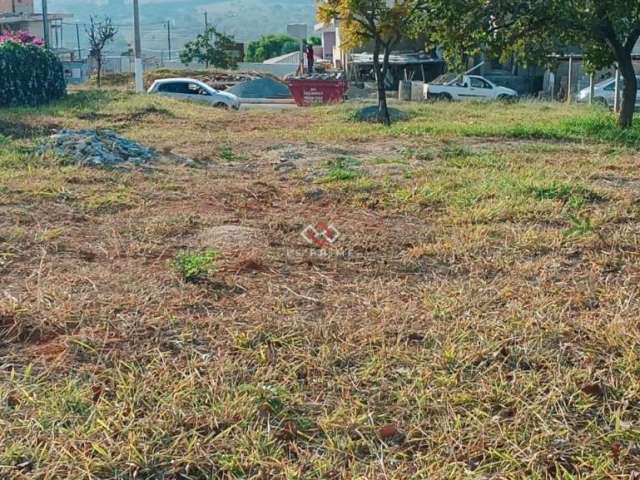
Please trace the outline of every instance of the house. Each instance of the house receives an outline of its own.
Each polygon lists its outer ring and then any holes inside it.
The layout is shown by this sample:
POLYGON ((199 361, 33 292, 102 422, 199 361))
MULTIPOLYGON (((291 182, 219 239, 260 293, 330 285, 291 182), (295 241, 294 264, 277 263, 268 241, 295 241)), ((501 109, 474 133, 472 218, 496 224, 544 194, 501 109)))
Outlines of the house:
MULTIPOLYGON (((5 31, 24 31, 29 32, 40 38, 44 38, 44 25, 43 14, 35 12, 34 0, 0 0, 0 32, 5 31)), ((62 47, 63 41, 63 19, 73 17, 67 14, 48 14, 50 46, 54 50, 62 47)))
POLYGON ((314 30, 320 36, 322 48, 322 59, 323 59, 331 63, 337 68, 342 68, 346 65, 347 55, 347 51, 343 48, 339 25, 339 20, 334 19, 329 24, 320 23, 315 25, 314 30))

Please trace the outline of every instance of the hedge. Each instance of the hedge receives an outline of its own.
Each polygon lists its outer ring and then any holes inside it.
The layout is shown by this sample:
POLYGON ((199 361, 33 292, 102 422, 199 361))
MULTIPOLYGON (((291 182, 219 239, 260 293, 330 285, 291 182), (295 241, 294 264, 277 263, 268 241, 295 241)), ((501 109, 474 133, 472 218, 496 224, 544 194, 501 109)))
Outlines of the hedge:
POLYGON ((23 44, 12 41, 0 42, 0 106, 32 106, 39 105, 64 96, 66 92, 66 85, 62 63, 55 55, 48 50, 34 45, 23 44))

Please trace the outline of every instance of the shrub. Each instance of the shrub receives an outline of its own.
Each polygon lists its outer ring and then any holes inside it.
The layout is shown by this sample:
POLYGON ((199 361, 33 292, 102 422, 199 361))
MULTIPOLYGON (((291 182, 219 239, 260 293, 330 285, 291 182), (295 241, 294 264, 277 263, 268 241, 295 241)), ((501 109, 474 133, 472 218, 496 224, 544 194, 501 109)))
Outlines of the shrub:
POLYGON ((39 105, 64 96, 66 92, 66 86, 62 64, 54 54, 40 46, 40 41, 34 37, 18 33, 0 37, 0 97, 0 107, 7 106, 32 106, 39 105))
POLYGON ((216 271, 216 261, 219 257, 219 253, 214 250, 207 250, 202 252, 183 251, 176 256, 172 264, 174 269, 184 281, 191 282, 197 282, 206 279, 208 275, 216 271))

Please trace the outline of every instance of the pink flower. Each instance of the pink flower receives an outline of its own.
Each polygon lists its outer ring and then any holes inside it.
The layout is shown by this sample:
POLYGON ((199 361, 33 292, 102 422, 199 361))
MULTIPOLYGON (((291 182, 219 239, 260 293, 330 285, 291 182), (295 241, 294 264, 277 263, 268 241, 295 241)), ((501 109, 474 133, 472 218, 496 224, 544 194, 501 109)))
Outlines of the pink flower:
POLYGON ((6 32, 0 34, 0 44, 10 41, 26 45, 31 45, 39 47, 44 47, 44 41, 29 32, 20 31, 18 32, 6 32))

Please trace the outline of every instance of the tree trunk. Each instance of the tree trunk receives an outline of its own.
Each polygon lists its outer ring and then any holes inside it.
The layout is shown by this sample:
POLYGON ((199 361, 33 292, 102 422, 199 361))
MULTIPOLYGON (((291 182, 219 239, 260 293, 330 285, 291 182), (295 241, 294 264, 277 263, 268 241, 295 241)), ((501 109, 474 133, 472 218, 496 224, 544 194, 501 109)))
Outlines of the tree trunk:
MULTIPOLYGON (((374 43, 373 62, 374 70, 376 78, 378 93, 378 109, 377 116, 378 122, 382 123, 388 127, 391 123, 387 102, 385 85, 384 82, 384 77, 387 71, 380 64, 379 58, 381 47, 381 43, 379 38, 376 38, 374 43)), ((388 58, 386 54, 384 58, 388 58)))
POLYGON ((97 62, 97 85, 100 90, 101 87, 102 67, 102 62, 101 55, 99 55, 96 60, 97 62))
POLYGON ((626 129, 632 127, 637 97, 637 89, 638 85, 636 76, 632 61, 631 55, 630 54, 619 60, 619 66, 621 74, 624 80, 624 86, 622 94, 622 103, 618 123, 619 127, 626 129))

